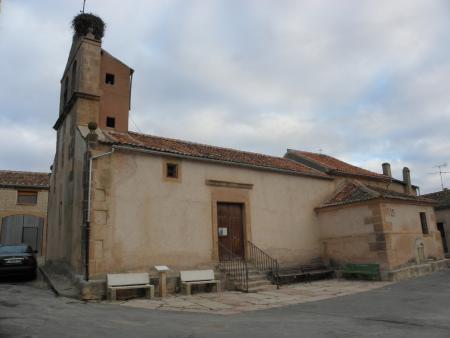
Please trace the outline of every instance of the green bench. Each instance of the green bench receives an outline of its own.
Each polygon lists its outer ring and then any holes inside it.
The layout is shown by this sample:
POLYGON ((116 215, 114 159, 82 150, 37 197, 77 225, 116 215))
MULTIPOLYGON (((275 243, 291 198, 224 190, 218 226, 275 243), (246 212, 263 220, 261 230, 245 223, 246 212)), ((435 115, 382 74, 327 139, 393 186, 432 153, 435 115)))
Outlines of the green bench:
POLYGON ((379 280, 380 278, 380 269, 379 264, 346 264, 343 271, 343 276, 346 277, 350 277, 359 278, 363 277, 365 279, 375 280, 379 280))

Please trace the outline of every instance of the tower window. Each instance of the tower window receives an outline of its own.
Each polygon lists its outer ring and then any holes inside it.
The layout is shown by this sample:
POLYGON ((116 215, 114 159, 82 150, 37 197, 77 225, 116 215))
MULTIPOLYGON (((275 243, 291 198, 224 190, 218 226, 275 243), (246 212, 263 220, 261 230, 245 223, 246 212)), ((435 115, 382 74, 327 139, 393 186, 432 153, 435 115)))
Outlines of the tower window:
POLYGON ((68 90, 68 78, 67 75, 64 82, 64 86, 63 101, 63 105, 65 106, 67 102, 68 90))
POLYGON ((115 128, 115 118, 113 117, 107 117, 106 120, 106 126, 110 128, 115 128))
POLYGON ((115 80, 115 76, 114 74, 106 73, 105 82, 107 84, 114 85, 115 80))
POLYGON ((73 92, 75 91, 76 79, 77 63, 77 61, 75 60, 72 67, 71 82, 71 91, 73 92))

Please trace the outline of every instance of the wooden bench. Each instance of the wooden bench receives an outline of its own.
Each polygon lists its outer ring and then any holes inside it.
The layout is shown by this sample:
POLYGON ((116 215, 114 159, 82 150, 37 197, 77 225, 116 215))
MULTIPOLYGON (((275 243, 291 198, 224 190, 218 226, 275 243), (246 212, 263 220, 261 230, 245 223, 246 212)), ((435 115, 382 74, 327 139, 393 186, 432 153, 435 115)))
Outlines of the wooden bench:
POLYGON ((281 283, 288 283, 294 281, 296 282, 301 281, 305 281, 309 282, 313 280, 327 278, 331 278, 334 274, 334 270, 328 268, 322 264, 312 264, 308 265, 304 265, 283 267, 279 269, 278 274, 279 279, 281 283))
POLYGON ((109 300, 116 300, 116 290, 129 289, 146 289, 146 298, 154 298, 154 285, 150 285, 150 281, 148 273, 121 273, 119 274, 107 274, 107 296, 109 300))
POLYGON ((216 287, 216 292, 218 292, 220 287, 220 280, 215 280, 214 271, 212 270, 192 270, 188 271, 180 271, 181 287, 185 289, 186 295, 191 295, 191 286, 193 285, 210 284, 214 284, 216 287))
POLYGON ((362 276, 368 279, 377 280, 381 279, 380 278, 380 271, 379 264, 346 264, 343 271, 343 276, 346 277, 358 277, 362 276))

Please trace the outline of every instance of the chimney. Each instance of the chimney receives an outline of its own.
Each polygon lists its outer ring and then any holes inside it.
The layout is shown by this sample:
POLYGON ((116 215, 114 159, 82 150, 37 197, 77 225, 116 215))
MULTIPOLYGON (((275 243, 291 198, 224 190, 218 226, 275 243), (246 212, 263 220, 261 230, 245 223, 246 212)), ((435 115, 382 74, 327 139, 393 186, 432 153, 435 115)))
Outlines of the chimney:
POLYGON ((385 162, 385 163, 382 164, 382 167, 383 175, 390 177, 392 177, 391 168, 390 163, 385 162))
POLYGON ((411 183, 410 171, 409 168, 405 167, 403 169, 403 181, 405 185, 405 193, 410 194, 412 190, 411 183))

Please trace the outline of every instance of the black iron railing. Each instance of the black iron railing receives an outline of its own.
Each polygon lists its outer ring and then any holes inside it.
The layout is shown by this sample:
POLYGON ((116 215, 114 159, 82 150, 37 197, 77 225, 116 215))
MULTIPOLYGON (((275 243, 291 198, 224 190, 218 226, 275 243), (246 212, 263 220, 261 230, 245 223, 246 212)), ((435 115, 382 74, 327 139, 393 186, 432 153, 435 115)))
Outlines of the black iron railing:
POLYGON ((272 283, 276 285, 279 289, 279 266, 278 261, 270 256, 251 242, 247 240, 247 255, 246 260, 255 266, 258 270, 268 274, 268 276, 272 279, 272 283))
POLYGON ((247 262, 243 259, 235 254, 227 248, 220 243, 219 244, 220 250, 219 269, 224 272, 233 279, 237 288, 243 291, 248 292, 248 269, 247 262))

